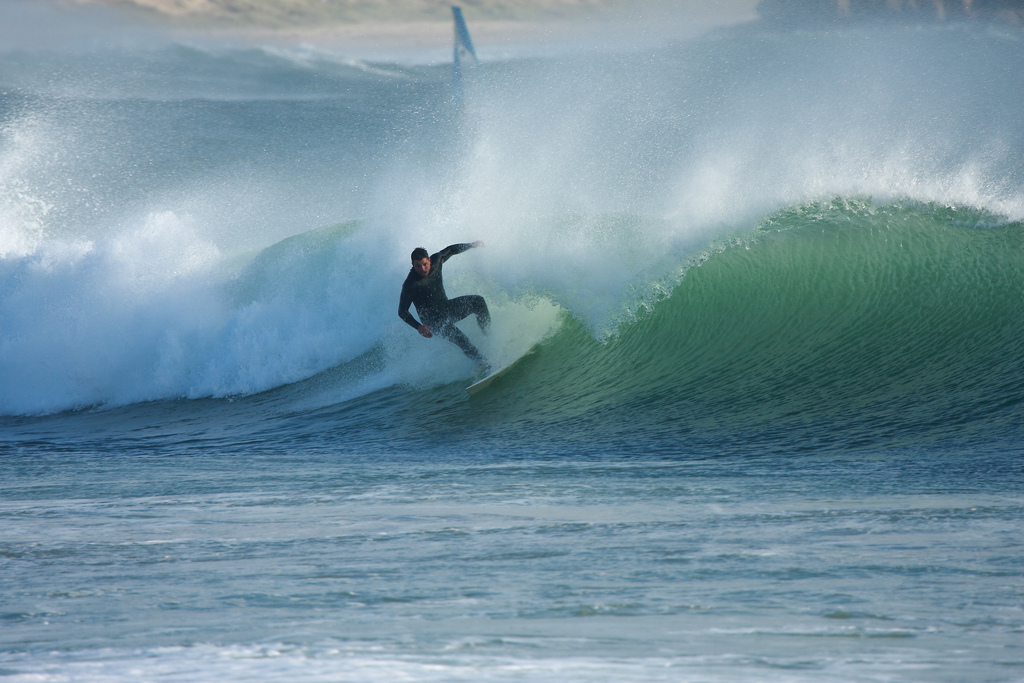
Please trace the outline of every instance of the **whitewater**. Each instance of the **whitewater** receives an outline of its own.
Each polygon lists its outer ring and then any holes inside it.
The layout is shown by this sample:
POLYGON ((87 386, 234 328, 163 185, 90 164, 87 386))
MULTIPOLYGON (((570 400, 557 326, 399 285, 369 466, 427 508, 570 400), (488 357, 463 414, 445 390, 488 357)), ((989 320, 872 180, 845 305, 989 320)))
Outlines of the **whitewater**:
POLYGON ((787 29, 756 21, 683 40, 505 55, 478 45, 484 63, 467 74, 463 102, 453 100, 450 64, 417 59, 371 61, 317 45, 213 42, 138 33, 132 41, 0 47, 0 612, 0 677, 20 681, 1024 681, 1024 126, 1024 33, 987 22, 842 24, 787 29), (483 294, 495 319, 489 336, 461 327, 497 364, 531 352, 492 388, 469 398, 475 367, 453 344, 421 338, 396 316, 410 251, 478 240, 487 245, 455 256, 444 266, 448 295, 483 294))

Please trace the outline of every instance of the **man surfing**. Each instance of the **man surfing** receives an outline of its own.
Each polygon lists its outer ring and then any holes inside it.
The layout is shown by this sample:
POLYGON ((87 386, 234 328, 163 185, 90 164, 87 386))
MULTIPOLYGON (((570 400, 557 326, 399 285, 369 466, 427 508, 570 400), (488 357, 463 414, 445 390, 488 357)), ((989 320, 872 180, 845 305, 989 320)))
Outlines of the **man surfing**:
POLYGON ((442 271, 444 263, 452 256, 476 247, 484 247, 483 241, 454 244, 432 255, 420 246, 411 253, 412 267, 402 287, 398 315, 425 338, 431 338, 435 332, 445 339, 459 346, 469 358, 484 366, 485 371, 489 369, 487 362, 455 323, 475 313, 479 328, 486 333, 490 322, 490 315, 485 300, 480 295, 467 295, 448 300, 444 287, 442 271), (410 304, 414 304, 423 322, 418 322, 409 312, 410 304))

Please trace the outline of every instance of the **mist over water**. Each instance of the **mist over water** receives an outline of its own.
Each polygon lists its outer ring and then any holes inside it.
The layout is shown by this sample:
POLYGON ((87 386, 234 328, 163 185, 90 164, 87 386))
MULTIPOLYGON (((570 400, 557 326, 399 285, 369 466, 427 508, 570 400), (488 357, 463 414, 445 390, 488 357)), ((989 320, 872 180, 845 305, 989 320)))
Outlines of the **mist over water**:
POLYGON ((18 321, 5 340, 5 378, 18 378, 5 393, 5 413, 36 412, 164 398, 252 393, 310 376, 403 336, 390 319, 394 287, 410 247, 484 238, 490 247, 467 258, 456 276, 497 296, 551 300, 602 340, 673 289, 685 269, 730 238, 745 239, 762 218, 783 207, 833 197, 912 200, 989 211, 996 221, 1022 218, 1019 36, 984 26, 868 26, 813 32, 772 32, 755 24, 661 49, 487 64, 466 112, 452 110, 445 68, 364 64, 315 48, 227 49, 167 45, 153 50, 5 52, 3 180, 5 316, 18 321), (281 239, 350 220, 359 224, 338 239, 317 241, 314 262, 289 261, 280 280, 242 308, 224 293, 255 253, 281 239))
POLYGON ((785 30, 755 21, 672 42, 653 26, 646 42, 569 43, 541 55, 491 56, 470 76, 464 108, 453 104, 450 67, 430 60, 370 61, 335 48, 175 38, 102 12, 5 1, 6 33, 53 19, 52 40, 14 39, 0 47, 0 529, 0 672, 13 680, 339 680, 1016 681, 1021 658, 1020 446, 1024 433, 1024 41, 1018 30, 983 23, 846 25, 785 30), (488 392, 466 396, 475 368, 453 344, 420 338, 395 315, 410 250, 479 239, 487 245, 453 257, 444 268, 448 295, 484 294, 495 322, 486 338, 468 321, 462 327, 496 366, 530 352, 488 392))

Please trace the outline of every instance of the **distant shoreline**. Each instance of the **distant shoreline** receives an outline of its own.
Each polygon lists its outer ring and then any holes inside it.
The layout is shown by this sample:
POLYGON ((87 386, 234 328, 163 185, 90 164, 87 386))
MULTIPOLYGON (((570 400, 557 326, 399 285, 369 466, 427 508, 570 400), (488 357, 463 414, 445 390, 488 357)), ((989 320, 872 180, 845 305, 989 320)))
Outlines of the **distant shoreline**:
POLYGON ((476 46, 489 46, 491 51, 514 51, 539 45, 600 43, 607 44, 692 37, 718 27, 754 21, 758 0, 721 0, 711 3, 695 0, 476 0, 237 0, 53 0, 66 6, 103 8, 190 38, 282 45, 307 44, 390 58, 397 54, 419 54, 414 60, 439 58, 441 49, 452 45, 452 5, 462 5, 476 46))
MULTIPOLYGON (((343 46, 360 50, 430 50, 452 45, 452 5, 464 3, 433 0, 391 0, 384 4, 376 0, 76 0, 56 0, 65 5, 102 7, 147 23, 154 23, 173 32, 193 37, 277 44, 305 43, 326 46, 343 46)), ((650 4, 649 0, 517 0, 517 2, 474 2, 464 6, 474 39, 478 44, 501 45, 529 45, 575 38, 586 33, 593 24, 622 10, 650 4)), ((729 0, 726 4, 753 7, 757 0, 729 0)))
MULTIPOLYGON (((414 50, 451 46, 453 27, 450 19, 446 21, 395 22, 367 22, 316 27, 267 28, 263 27, 241 27, 183 28, 190 34, 216 38, 245 40, 250 42, 290 44, 303 43, 328 46, 341 45, 357 48, 403 48, 414 50)), ((476 44, 530 44, 570 37, 580 29, 567 22, 554 23, 502 21, 473 21, 472 34, 476 44)))
MULTIPOLYGON (((708 4, 695 0, 525 0, 282 0, 54 0, 61 4, 102 6, 186 29, 215 30, 248 30, 266 33, 286 33, 303 32, 377 33, 400 26, 425 28, 450 21, 452 4, 461 4, 474 23, 504 27, 567 24, 628 12, 642 12, 660 6, 663 14, 669 8, 690 14, 709 13, 708 4)), ((745 14, 747 18, 760 17, 771 23, 784 23, 813 21, 842 22, 881 18, 942 21, 982 19, 1024 26, 1024 0, 816 0, 717 0, 711 14, 745 14)))
POLYGON ((720 0, 712 4, 693 0, 437 0, 197 0, 51 0, 61 6, 101 7, 191 37, 270 44, 308 44, 382 54, 397 52, 435 53, 452 42, 451 4, 462 4, 476 44, 502 48, 563 42, 584 43, 588 36, 614 40, 630 33, 639 39, 680 38, 698 35, 712 28, 756 21, 780 28, 845 24, 883 19, 917 22, 980 20, 1024 28, 1024 0, 930 0, 913 3, 897 0, 881 3, 870 0, 720 0))
MULTIPOLYGON (((314 0, 59 0, 66 4, 99 5, 181 27, 222 30, 235 29, 264 31, 335 30, 361 26, 373 30, 390 25, 406 25, 423 26, 448 22, 451 17, 451 5, 461 3, 447 0, 314 0)), ((475 21, 505 24, 521 23, 526 24, 576 21, 593 17, 609 10, 645 4, 643 0, 517 0, 513 2, 470 0, 464 9, 475 21)))

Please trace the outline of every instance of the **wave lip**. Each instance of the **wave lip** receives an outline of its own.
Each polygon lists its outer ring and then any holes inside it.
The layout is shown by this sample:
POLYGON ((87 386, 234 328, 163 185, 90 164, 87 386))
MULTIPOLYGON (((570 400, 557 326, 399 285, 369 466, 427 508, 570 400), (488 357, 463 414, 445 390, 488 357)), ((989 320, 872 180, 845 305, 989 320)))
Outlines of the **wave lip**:
POLYGON ((983 437, 1019 436, 1024 384, 1024 225, 978 211, 911 202, 881 204, 840 198, 781 211, 766 217, 746 242, 725 246, 688 270, 673 292, 601 344, 577 324, 568 324, 546 347, 513 392, 519 409, 543 414, 550 420, 594 420, 626 431, 642 427, 656 432, 685 434, 692 431, 773 434, 813 433, 821 443, 983 437))

